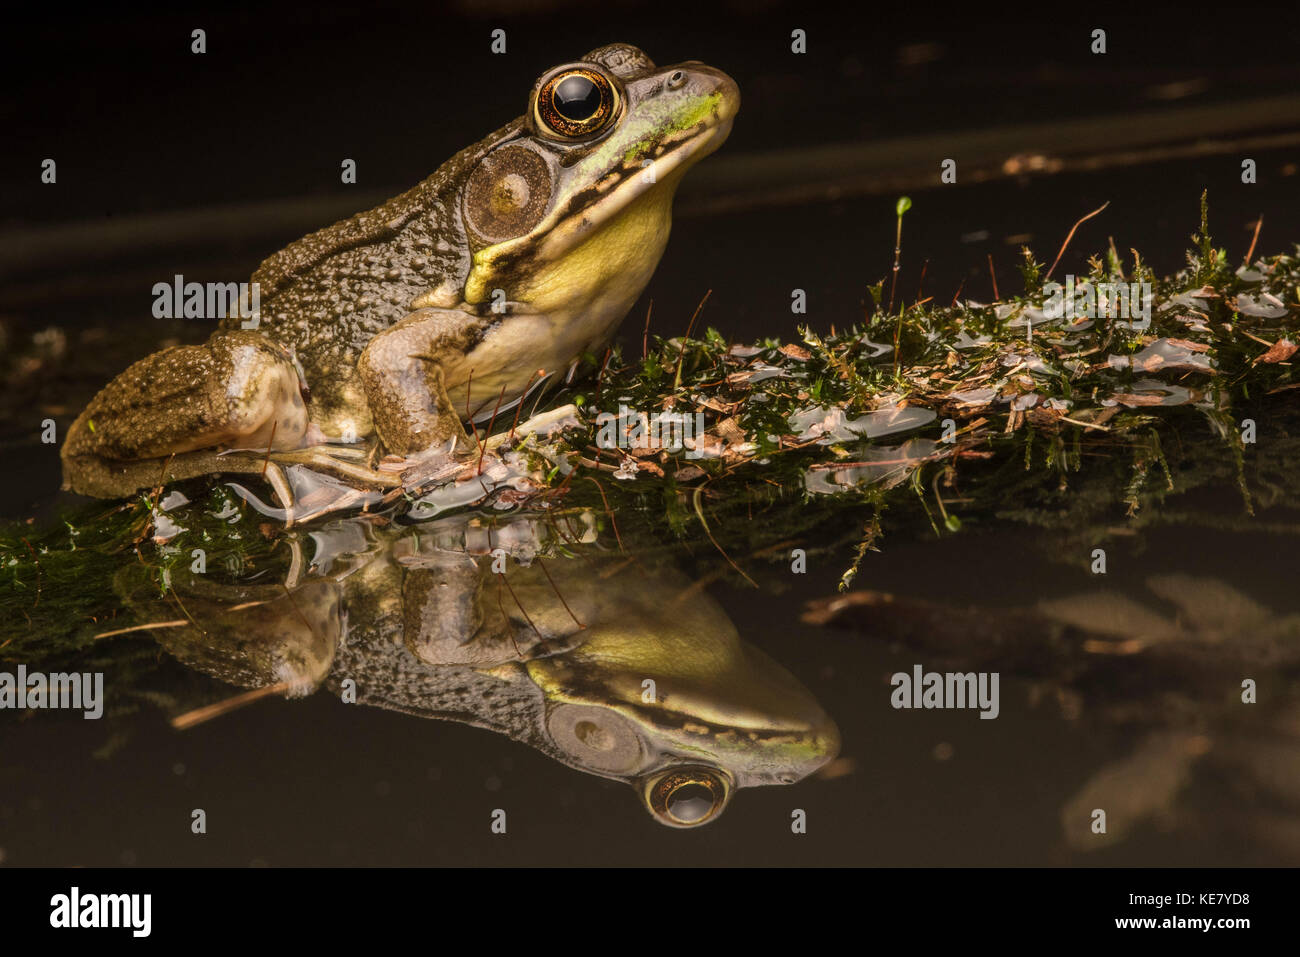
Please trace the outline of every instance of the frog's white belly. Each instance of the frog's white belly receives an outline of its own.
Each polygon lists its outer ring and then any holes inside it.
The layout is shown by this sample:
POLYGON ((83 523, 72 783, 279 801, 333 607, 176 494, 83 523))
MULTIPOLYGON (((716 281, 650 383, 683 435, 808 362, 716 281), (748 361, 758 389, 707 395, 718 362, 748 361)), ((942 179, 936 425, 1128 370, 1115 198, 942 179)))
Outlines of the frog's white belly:
POLYGON ((659 182, 658 188, 638 196, 616 217, 585 237, 559 259, 529 273, 514 291, 520 300, 516 311, 504 317, 473 350, 447 368, 448 391, 458 411, 465 415, 467 402, 464 385, 469 382, 469 415, 490 414, 505 389, 502 407, 519 398, 540 370, 553 377, 563 376, 585 351, 600 357, 622 320, 647 285, 663 253, 671 227, 671 201, 680 172, 659 182))
POLYGON ((553 384, 565 377, 584 352, 599 356, 612 339, 630 303, 598 303, 592 303, 588 317, 599 316, 599 322, 555 320, 547 316, 511 315, 484 338, 481 343, 446 369, 449 396, 458 412, 476 419, 489 416, 500 401, 500 410, 509 408, 544 379, 553 384))

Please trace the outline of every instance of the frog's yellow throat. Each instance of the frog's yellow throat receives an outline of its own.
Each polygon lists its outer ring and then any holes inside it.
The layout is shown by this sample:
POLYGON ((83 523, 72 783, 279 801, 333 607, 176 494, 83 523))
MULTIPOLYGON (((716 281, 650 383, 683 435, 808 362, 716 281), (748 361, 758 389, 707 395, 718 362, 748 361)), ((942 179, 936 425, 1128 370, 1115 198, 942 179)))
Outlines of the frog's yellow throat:
POLYGON ((659 189, 641 193, 620 214, 584 237, 565 254, 553 260, 541 253, 538 269, 524 272, 524 281, 517 291, 518 300, 529 304, 533 310, 552 316, 589 307, 596 301, 610 301, 630 307, 645 286, 663 254, 670 232, 673 195, 680 177, 678 172, 672 182, 660 182, 659 189))
POLYGON ((524 290, 554 289, 559 275, 567 282, 611 277, 598 270, 592 272, 593 265, 639 252, 654 268, 666 242, 671 219, 671 201, 686 169, 719 147, 730 132, 732 121, 729 115, 718 122, 686 129, 659 145, 663 151, 649 170, 636 161, 606 175, 601 181, 551 211, 531 234, 485 248, 476 253, 464 290, 465 302, 475 304, 489 300, 507 262, 528 280, 523 288, 506 291, 508 300, 528 302, 543 310, 524 290), (613 258, 598 247, 645 245, 644 251, 615 248, 613 258), (536 263, 536 270, 523 266, 526 262, 536 263))

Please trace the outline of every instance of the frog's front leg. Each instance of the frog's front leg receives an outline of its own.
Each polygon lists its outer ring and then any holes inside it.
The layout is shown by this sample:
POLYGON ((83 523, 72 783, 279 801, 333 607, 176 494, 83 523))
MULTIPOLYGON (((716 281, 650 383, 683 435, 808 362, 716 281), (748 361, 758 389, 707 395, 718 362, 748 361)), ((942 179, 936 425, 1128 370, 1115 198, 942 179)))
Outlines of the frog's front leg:
POLYGON ((206 344, 168 348, 136 362, 99 392, 69 429, 61 452, 65 486, 79 493, 99 497, 124 497, 143 487, 214 471, 252 471, 252 463, 225 462, 215 456, 215 449, 283 450, 301 447, 309 424, 298 369, 287 351, 259 334, 245 330, 214 334, 206 344))
POLYGON ((423 452, 454 440, 456 454, 468 455, 477 451, 461 423, 461 411, 454 408, 448 393, 443 360, 464 355, 471 347, 482 320, 457 310, 419 309, 371 340, 359 359, 358 368, 376 431, 388 452, 403 456, 423 452))

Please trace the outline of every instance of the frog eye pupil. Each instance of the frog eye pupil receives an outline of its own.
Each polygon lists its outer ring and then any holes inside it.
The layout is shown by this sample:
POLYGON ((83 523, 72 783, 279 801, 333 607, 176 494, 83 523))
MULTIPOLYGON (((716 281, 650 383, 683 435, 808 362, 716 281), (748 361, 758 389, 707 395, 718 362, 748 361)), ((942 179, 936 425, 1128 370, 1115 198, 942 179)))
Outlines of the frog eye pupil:
POLYGON ((731 786, 714 769, 702 766, 677 766, 660 773, 644 782, 643 796, 650 811, 661 823, 676 827, 693 827, 709 822, 719 814, 727 802, 731 786))
POLYGON ((666 807, 672 817, 681 823, 694 823, 702 820, 712 812, 714 807, 714 795, 709 789, 700 783, 690 782, 677 787, 667 798, 666 807))
POLYGON ((606 76, 592 68, 574 66, 557 70, 543 80, 534 101, 534 117, 536 128, 544 134, 564 139, 578 139, 591 136, 608 127, 618 113, 618 91, 606 76))
POLYGON ((592 80, 580 74, 574 74, 563 79, 554 89, 553 98, 555 109, 567 119, 578 122, 584 121, 592 117, 600 108, 602 99, 600 91, 592 80))

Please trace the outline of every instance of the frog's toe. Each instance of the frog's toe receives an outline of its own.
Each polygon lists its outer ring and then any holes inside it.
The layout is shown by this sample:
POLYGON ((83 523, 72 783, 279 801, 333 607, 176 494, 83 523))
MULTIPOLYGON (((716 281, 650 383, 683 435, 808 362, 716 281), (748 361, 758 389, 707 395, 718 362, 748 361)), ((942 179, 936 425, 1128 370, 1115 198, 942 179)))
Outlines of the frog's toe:
POLYGON ((387 489, 401 485, 400 476, 389 471, 372 468, 368 463, 369 450, 353 447, 324 445, 272 453, 268 458, 284 466, 300 465, 312 470, 329 474, 356 485, 387 489))
POLYGON ((283 470, 280 466, 272 462, 266 462, 264 470, 262 474, 265 478, 283 507, 286 527, 292 526, 295 518, 295 501, 291 486, 283 470))
POLYGON ((409 492, 444 482, 454 481, 479 459, 480 453, 476 450, 463 448, 457 441, 452 439, 421 451, 400 455, 387 455, 376 465, 380 471, 395 476, 401 489, 409 492))

